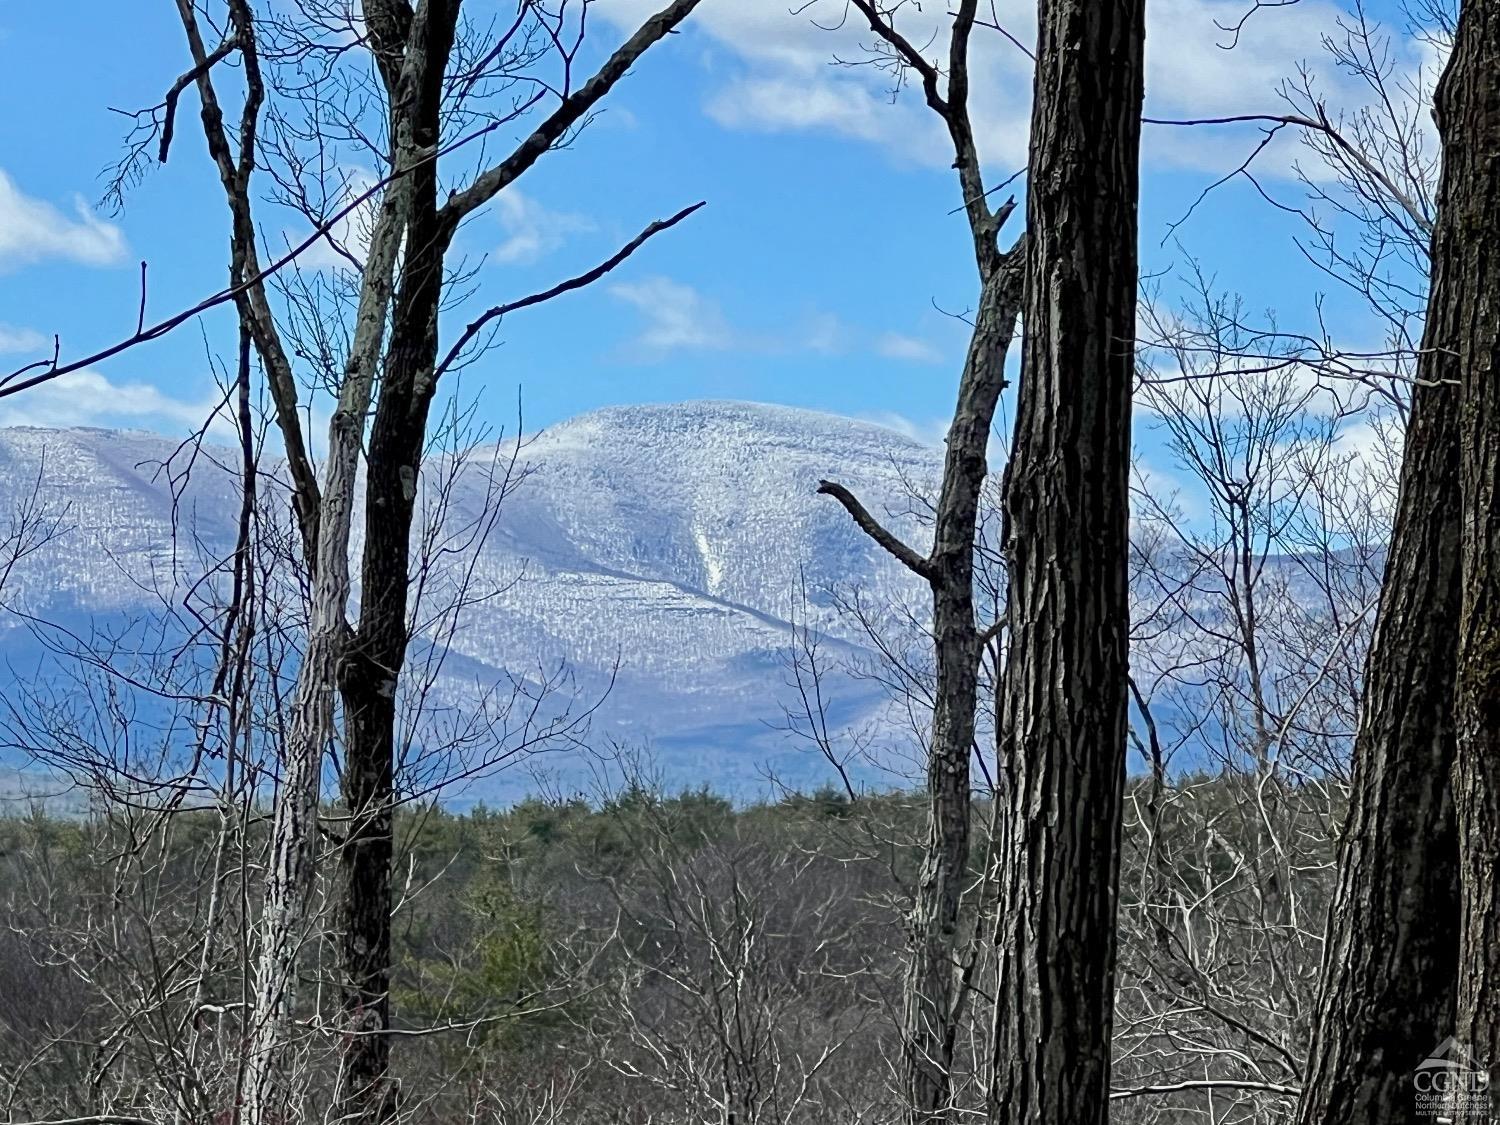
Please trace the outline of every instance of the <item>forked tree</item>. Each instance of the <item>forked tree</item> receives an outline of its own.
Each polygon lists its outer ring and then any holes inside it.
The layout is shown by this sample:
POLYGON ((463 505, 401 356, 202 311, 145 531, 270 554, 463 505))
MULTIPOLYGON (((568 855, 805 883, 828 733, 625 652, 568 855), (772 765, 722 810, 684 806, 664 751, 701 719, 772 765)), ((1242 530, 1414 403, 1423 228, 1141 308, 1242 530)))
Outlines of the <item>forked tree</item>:
POLYGON ((432 414, 442 376, 472 359, 502 316, 589 283, 695 207, 652 225, 610 259, 552 289, 490 308, 446 342, 440 315, 458 266, 449 260, 460 225, 576 132, 636 61, 688 17, 699 0, 676 0, 651 17, 585 80, 577 81, 583 17, 553 5, 522 3, 512 21, 466 20, 461 0, 364 0, 359 20, 346 4, 309 3, 259 22, 250 0, 225 0, 217 45, 205 37, 217 25, 192 0, 177 1, 193 65, 173 91, 196 86, 204 131, 231 215, 230 288, 265 377, 283 441, 302 547, 310 573, 308 624, 280 769, 242 1099, 244 1120, 255 1125, 285 1118, 291 1096, 281 1072, 297 998, 299 947, 307 940, 326 752, 337 736, 341 748, 344 819, 337 825, 343 916, 340 929, 342 1008, 339 1114, 347 1121, 388 1121, 397 1111, 398 1088, 390 1075, 391 878, 400 692, 410 633, 412 527, 432 414), (280 193, 303 205, 330 243, 337 223, 369 204, 362 247, 335 246, 352 268, 343 306, 353 311, 337 350, 294 348, 267 284, 251 179, 271 153, 280 193), (337 138, 322 132, 331 119, 367 145, 382 177, 331 214, 306 200, 328 184, 306 183, 309 170, 327 166, 298 143, 325 155, 337 138), (298 359, 311 358, 313 375, 335 396, 321 474, 308 452, 298 359), (542 116, 504 158, 461 166, 482 141, 536 113, 542 116), (347 64, 364 72, 296 112, 277 102, 289 90, 305 93, 347 64), (360 466, 364 466, 364 535, 358 552, 360 603, 351 620, 352 534, 360 466), (229 126, 216 77, 226 59, 240 63, 238 120, 229 126), (292 81, 278 88, 265 72, 267 61, 290 69, 292 81), (349 106, 374 106, 365 120, 348 120, 349 106))
POLYGON ((927 583, 931 593, 935 677, 930 740, 927 753, 928 835, 911 918, 911 947, 903 1005, 902 1083, 908 1120, 920 1124, 949 1121, 954 1111, 954 1054, 963 1010, 973 999, 975 952, 965 948, 960 917, 966 893, 974 882, 970 872, 971 758, 974 754, 980 666, 985 646, 998 635, 1000 624, 976 622, 974 560, 992 424, 1006 381, 1006 362, 1021 302, 1021 243, 1003 250, 1000 234, 1015 205, 1011 199, 993 207, 984 180, 969 111, 970 46, 980 14, 978 0, 962 0, 954 11, 944 63, 934 62, 896 26, 903 0, 852 0, 876 37, 881 59, 898 75, 916 74, 927 105, 942 121, 950 138, 979 280, 979 294, 953 418, 947 433, 943 472, 934 512, 932 548, 924 554, 898 539, 841 484, 822 480, 817 490, 840 501, 864 532, 927 583))

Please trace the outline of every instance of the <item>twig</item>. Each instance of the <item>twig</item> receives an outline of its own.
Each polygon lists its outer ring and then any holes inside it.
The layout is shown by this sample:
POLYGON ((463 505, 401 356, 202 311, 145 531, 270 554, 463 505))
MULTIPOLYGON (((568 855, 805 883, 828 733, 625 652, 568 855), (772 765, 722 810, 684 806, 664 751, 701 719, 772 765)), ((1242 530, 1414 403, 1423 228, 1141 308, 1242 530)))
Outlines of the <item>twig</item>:
POLYGON ((1235 1089, 1276 1094, 1282 1096, 1295 1097, 1301 1094, 1301 1088, 1267 1081, 1225 1079, 1221 1080, 1188 1080, 1176 1083, 1111 1090, 1110 1101, 1127 1099, 1133 1097, 1196 1090, 1235 1089))

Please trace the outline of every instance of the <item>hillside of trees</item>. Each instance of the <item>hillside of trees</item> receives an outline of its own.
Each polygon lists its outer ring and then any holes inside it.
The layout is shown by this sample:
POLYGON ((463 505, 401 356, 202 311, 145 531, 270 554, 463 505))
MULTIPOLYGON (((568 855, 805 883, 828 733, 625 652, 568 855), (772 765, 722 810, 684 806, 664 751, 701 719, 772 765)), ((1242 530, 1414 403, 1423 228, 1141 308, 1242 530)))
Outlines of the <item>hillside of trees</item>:
MULTIPOLYGON (((881 1122, 898 1120, 888 1088, 897 1058, 904 931, 922 855, 923 803, 918 793, 850 797, 835 789, 740 808, 706 790, 665 795, 639 782, 603 799, 529 800, 505 811, 410 808, 397 817, 393 995, 404 1101, 412 1121, 731 1122, 881 1122)), ((246 839, 224 837, 221 819, 209 809, 163 817, 115 810, 86 817, 12 816, 0 822, 3 954, 0 965, 0 1100, 17 1119, 86 1118, 95 1104, 153 1106, 165 1087, 218 1121, 233 1103, 250 941, 260 890, 253 858, 264 845, 265 816, 250 819, 246 839)), ((1261 825, 1246 813, 1244 780, 1190 775, 1157 790, 1144 780, 1129 787, 1123 876, 1121 985, 1117 1003, 1117 1121, 1271 1121, 1285 1118, 1316 992, 1319 944, 1306 930, 1265 926, 1267 876, 1261 825)), ((1291 884, 1275 889, 1311 919, 1327 908, 1338 810, 1308 793, 1286 792, 1275 828, 1298 851, 1291 884)), ((322 1022, 316 997, 336 986, 335 951, 326 941, 304 950, 296 1064, 307 1114, 332 1094, 323 1087, 340 1032, 322 1022)), ((963 1030, 966 1058, 979 1047, 989 995, 977 989, 963 1030)), ((983 900, 974 899, 962 922, 984 960, 983 900)), ((984 1095, 970 1072, 962 1096, 977 1110, 984 1095)), ((988 825, 994 809, 978 805, 975 822, 988 825)))

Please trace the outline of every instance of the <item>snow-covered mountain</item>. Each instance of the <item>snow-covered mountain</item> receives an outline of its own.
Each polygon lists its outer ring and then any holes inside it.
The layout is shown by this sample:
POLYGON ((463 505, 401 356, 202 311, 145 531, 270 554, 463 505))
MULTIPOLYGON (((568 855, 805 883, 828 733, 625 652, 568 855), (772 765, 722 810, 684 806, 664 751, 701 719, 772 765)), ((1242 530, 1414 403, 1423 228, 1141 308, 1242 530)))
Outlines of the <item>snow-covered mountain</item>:
MULTIPOLYGON (((473 603, 464 612, 437 692, 454 707, 509 676, 530 677, 567 663, 570 696, 584 706, 604 699, 592 721, 590 742, 651 745, 675 780, 744 788, 765 762, 804 780, 816 769, 807 754, 775 729, 788 695, 786 654, 804 593, 834 655, 857 656, 862 637, 827 608, 826 589, 840 583, 862 586, 876 604, 914 592, 910 577, 857 530, 836 502, 814 494, 819 478, 837 478, 907 536, 923 537, 911 497, 937 480, 941 452, 876 424, 782 407, 714 401, 601 409, 532 436, 519 453, 522 477, 489 520, 508 449, 473 451, 447 489, 426 481, 423 504, 440 519, 453 553, 427 596, 435 609, 464 572, 473 603)), ((189 530, 208 554, 229 548, 240 499, 232 472, 202 454, 191 470, 171 439, 135 431, 0 429, 0 522, 35 490, 41 506, 61 515, 59 535, 17 569, 4 595, 31 614, 78 623, 149 616, 202 564, 186 544, 189 530)), ((856 719, 879 705, 874 688, 845 679, 833 694, 841 719, 856 719)), ((13 618, 0 624, 13 656, 27 652, 27 634, 13 618)), ((548 760, 566 775, 565 755, 548 760)), ((11 659, 13 679, 27 663, 11 659)))

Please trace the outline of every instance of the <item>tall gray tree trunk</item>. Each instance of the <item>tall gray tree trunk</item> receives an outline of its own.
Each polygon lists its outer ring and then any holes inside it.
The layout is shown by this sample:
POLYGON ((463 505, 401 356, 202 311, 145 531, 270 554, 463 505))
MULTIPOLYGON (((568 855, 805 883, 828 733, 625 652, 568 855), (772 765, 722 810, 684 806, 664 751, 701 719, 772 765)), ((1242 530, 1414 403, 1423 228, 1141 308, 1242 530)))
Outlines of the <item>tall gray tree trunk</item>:
POLYGON ((931 552, 923 557, 890 535, 842 485, 821 481, 819 491, 839 499, 868 534, 927 581, 932 594, 935 673, 932 736, 927 759, 928 833, 910 921, 912 938, 903 998, 903 1076, 908 1120, 918 1125, 949 1120, 953 1110, 953 1066, 960 1012, 967 998, 961 930, 963 897, 970 883, 971 757, 975 740, 979 666, 985 639, 975 624, 974 559, 982 486, 988 472, 987 450, 998 399, 1005 386, 1005 364, 1019 309, 1021 285, 1020 256, 1015 252, 990 258, 961 381, 955 416, 949 430, 931 552))
POLYGON ((974 556, 980 494, 987 471, 986 451, 998 398, 1005 384, 1004 367, 1017 316, 1021 288, 1019 262, 1006 262, 985 283, 962 378, 957 410, 948 435, 946 461, 930 560, 936 666, 936 694, 927 775, 930 822, 912 921, 914 940, 904 995, 905 1073, 911 1121, 923 1123, 948 1120, 952 1107, 952 1072, 963 984, 960 978, 961 901, 971 878, 969 870, 971 790, 970 763, 975 736, 978 678, 983 642, 975 623, 974 556))
POLYGON ((1088 1125, 1106 1120, 1116 953, 1115 923, 1127 720, 1128 559, 1130 427, 1137 292, 1138 163, 1143 82, 1144 0, 1041 0, 1027 200, 1023 354, 1017 422, 1006 486, 1009 649, 1001 685, 1001 761, 1009 779, 996 936, 999 958, 989 1116, 1002 1125, 1088 1125))

